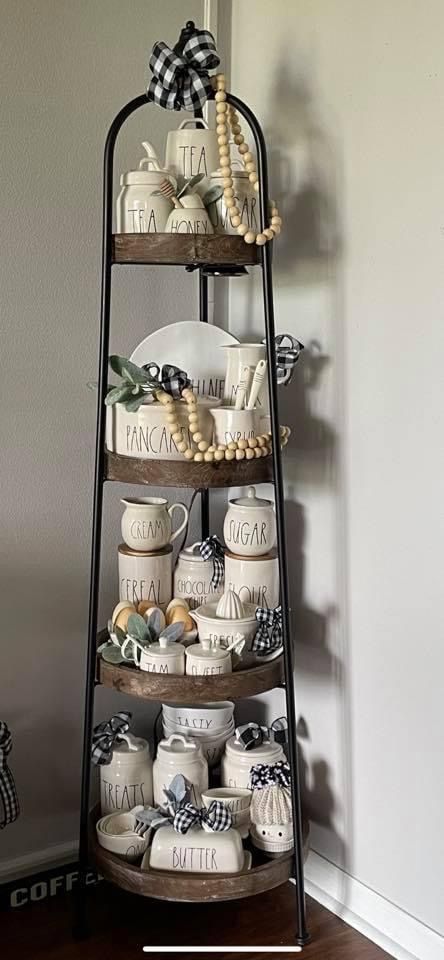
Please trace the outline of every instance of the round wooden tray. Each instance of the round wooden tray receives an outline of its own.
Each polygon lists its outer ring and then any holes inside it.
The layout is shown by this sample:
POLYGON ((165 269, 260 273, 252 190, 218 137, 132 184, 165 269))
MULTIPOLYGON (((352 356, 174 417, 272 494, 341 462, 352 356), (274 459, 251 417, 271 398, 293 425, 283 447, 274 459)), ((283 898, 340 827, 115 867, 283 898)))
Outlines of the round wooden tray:
MULTIPOLYGON (((97 679, 102 685, 143 699, 177 703, 208 702, 248 698, 272 689, 280 685, 283 680, 283 660, 282 656, 271 662, 249 669, 242 670, 219 676, 201 676, 197 677, 148 673, 132 667, 107 663, 99 655, 97 662, 97 679)), ((107 637, 105 633, 99 636, 100 643, 107 637)))
MULTIPOLYGON (((156 899, 171 901, 194 902, 228 901, 248 897, 268 891, 288 881, 293 873, 293 859, 291 851, 273 859, 268 859, 260 852, 251 847, 253 854, 253 865, 251 869, 234 874, 201 874, 151 870, 143 870, 139 867, 128 863, 102 848, 98 843, 95 828, 97 810, 91 815, 90 828, 90 847, 98 872, 106 879, 129 892, 156 899)), ((304 823, 304 858, 308 856, 309 840, 309 832, 308 823, 304 823)))
POLYGON ((138 484, 148 484, 154 486, 168 486, 201 489, 247 485, 273 481, 272 457, 268 456, 259 459, 230 462, 225 461, 209 463, 198 463, 182 461, 150 460, 123 456, 106 450, 105 476, 107 480, 138 484))
POLYGON ((213 235, 206 237, 202 235, 182 234, 178 235, 165 233, 155 234, 115 234, 113 238, 112 263, 149 264, 161 264, 195 266, 208 264, 226 266, 251 266, 260 262, 260 252, 256 245, 246 245, 241 237, 226 235, 213 235))

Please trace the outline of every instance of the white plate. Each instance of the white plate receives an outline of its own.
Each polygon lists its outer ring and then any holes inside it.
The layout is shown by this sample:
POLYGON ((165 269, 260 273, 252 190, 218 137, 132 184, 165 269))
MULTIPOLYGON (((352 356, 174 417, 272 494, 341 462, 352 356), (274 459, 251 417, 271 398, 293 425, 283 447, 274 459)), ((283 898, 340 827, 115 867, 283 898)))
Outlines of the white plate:
POLYGON ((226 356, 222 346, 238 344, 239 340, 217 326, 197 321, 183 321, 160 328, 148 336, 135 348, 130 359, 139 366, 152 362, 160 365, 171 363, 186 371, 197 393, 211 395, 219 398, 223 398, 226 367, 226 356))

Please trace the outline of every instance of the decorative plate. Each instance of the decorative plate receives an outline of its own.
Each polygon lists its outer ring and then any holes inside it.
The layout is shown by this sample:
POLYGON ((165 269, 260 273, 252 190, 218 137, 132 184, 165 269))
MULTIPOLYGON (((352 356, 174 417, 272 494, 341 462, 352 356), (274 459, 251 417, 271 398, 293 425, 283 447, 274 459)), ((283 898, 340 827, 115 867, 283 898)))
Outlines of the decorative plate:
POLYGON ((186 371, 193 384, 196 393, 223 398, 226 367, 226 357, 222 346, 227 345, 234 345, 239 342, 236 338, 217 326, 197 321, 182 321, 158 329, 143 340, 135 349, 129 359, 140 366, 155 361, 161 368, 163 364, 171 363, 186 371))

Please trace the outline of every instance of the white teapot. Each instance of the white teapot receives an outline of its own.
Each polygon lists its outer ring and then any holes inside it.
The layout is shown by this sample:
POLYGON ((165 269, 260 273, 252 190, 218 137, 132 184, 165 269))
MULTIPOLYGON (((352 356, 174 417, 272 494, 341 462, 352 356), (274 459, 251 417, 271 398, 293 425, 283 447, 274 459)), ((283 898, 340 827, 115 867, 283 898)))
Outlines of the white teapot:
POLYGON ((210 176, 211 172, 219 166, 219 158, 217 138, 215 131, 210 129, 203 118, 185 119, 176 131, 170 131, 167 136, 165 164, 176 178, 182 177, 187 180, 198 174, 202 174, 206 177, 210 176))

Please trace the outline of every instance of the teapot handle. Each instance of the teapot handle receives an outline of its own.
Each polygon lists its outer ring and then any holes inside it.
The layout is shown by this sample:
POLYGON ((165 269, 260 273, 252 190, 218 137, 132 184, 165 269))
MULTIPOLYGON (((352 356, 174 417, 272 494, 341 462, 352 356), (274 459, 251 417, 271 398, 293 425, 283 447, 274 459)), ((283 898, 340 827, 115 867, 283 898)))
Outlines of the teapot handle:
POLYGON ((187 125, 191 123, 196 124, 201 124, 204 129, 209 130, 209 126, 207 122, 202 118, 195 118, 191 119, 186 119, 179 125, 178 130, 184 129, 187 125))

